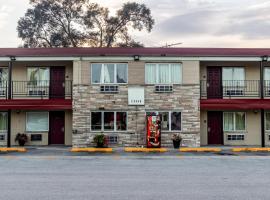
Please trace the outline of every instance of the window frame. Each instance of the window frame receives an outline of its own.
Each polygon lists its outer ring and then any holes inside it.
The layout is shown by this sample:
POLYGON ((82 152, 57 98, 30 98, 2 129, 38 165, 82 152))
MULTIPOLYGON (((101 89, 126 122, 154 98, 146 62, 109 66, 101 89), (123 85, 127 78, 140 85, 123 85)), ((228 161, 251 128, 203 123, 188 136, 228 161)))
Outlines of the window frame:
POLYGON ((5 113, 6 115, 6 130, 1 130, 0 128, 0 133, 6 133, 8 130, 8 126, 7 128, 8 124, 8 113, 4 111, 1 111, 0 113, 5 113))
POLYGON ((236 132, 243 133, 247 132, 247 119, 246 121, 247 117, 247 113, 245 112, 243 112, 239 111, 241 112, 235 111, 237 112, 231 111, 227 111, 229 112, 223 112, 223 131, 226 132, 232 132, 232 133, 236 132), (243 130, 236 130, 236 125, 235 121, 236 117, 235 118, 236 114, 237 113, 244 113, 245 115, 245 125, 244 123, 245 129, 243 130), (226 130, 224 129, 225 125, 225 116, 224 118, 225 113, 232 113, 233 115, 233 130, 226 130))
POLYGON ((29 133, 38 133, 36 132, 41 133, 49 132, 49 125, 50 127, 49 121, 50 123, 49 119, 50 120, 49 116, 49 112, 43 111, 45 112, 41 111, 29 111, 31 112, 26 112, 26 116, 25 127, 25 131, 29 133), (31 113, 45 113, 47 114, 48 122, 47 130, 45 130, 31 131, 27 130, 28 114, 31 113))
POLYGON ((165 112, 169 113, 169 130, 165 130, 161 128, 161 131, 166 132, 182 132, 183 126, 182 127, 183 122, 182 111, 178 110, 169 110, 171 111, 165 110, 155 111, 149 110, 151 111, 145 111, 145 115, 147 116, 147 113, 157 113, 155 114, 163 113, 167 113, 165 112), (181 121, 181 125, 180 123, 181 129, 179 130, 174 130, 170 129, 172 128, 171 114, 175 112, 179 112, 180 113, 181 121))
POLYGON ((266 115, 264 116, 265 122, 264 121, 265 125, 264 123, 265 128, 264 126, 266 132, 270 132, 270 129, 267 129, 266 124, 267 118, 266 117, 267 113, 269 113, 270 115, 270 111, 266 111, 264 115, 266 115))
POLYGON ((90 116, 91 117, 90 124, 90 128, 91 132, 103 132, 107 133, 112 132, 127 132, 128 130, 128 112, 126 111, 111 111, 107 110, 105 111, 91 111, 90 116), (113 112, 114 114, 114 129, 112 130, 104 130, 104 113, 106 113, 107 112, 113 112), (126 130, 117 130, 117 119, 116 121, 117 114, 115 113, 120 113, 118 112, 122 112, 126 113, 126 130), (94 112, 100 112, 101 114, 101 129, 99 130, 93 130, 92 127, 92 113, 94 112))
MULTIPOLYGON (((128 63, 91 63, 90 66, 90 70, 91 68, 90 72, 91 84, 96 85, 124 85, 128 84, 128 67, 129 69, 128 63), (104 64, 105 65, 110 64, 114 65, 114 83, 104 83, 100 81, 101 82, 97 83, 93 82, 93 65, 95 64, 100 64, 103 69, 104 64), (126 66, 126 74, 127 82, 125 83, 117 83, 117 65, 119 64, 125 64, 126 66)), ((102 70, 101 68, 101 72, 102 74, 102 70)))
POLYGON ((169 63, 165 62, 164 63, 160 62, 161 63, 154 63, 148 62, 144 64, 146 65, 144 67, 145 77, 145 84, 150 85, 182 85, 183 83, 183 64, 181 62, 177 62, 173 63, 174 62, 169 63), (146 69, 147 64, 157 65, 156 66, 156 71, 155 70, 156 77, 156 81, 157 81, 159 73, 158 67, 157 66, 162 65, 160 64, 165 64, 169 65, 169 70, 170 78, 169 76, 170 83, 148 83, 147 78, 147 73, 146 69), (171 65, 173 65, 174 64, 179 64, 180 66, 180 70, 181 74, 180 76, 181 78, 180 83, 178 83, 172 82, 171 69, 171 65))

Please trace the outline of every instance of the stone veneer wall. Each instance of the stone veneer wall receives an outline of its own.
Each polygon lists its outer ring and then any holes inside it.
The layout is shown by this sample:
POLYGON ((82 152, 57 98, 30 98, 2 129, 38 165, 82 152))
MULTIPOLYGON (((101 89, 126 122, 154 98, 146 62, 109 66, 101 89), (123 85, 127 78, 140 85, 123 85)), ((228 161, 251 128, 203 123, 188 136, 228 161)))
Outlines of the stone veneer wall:
MULTIPOLYGON (((145 111, 171 111, 176 110, 182 112, 182 131, 180 132, 183 138, 182 145, 191 147, 200 146, 200 123, 199 100, 199 85, 174 85, 173 88, 174 89, 173 93, 155 93, 153 84, 145 86, 145 106, 128 106, 128 85, 119 85, 119 93, 115 94, 103 94, 99 92, 100 86, 98 85, 74 85, 73 90, 73 147, 80 147, 93 146, 92 140, 94 135, 99 132, 92 132, 90 126, 91 118, 91 111, 98 111, 100 107, 104 107, 106 111, 128 111, 128 130, 124 132, 116 133, 118 136, 119 146, 136 146, 138 143, 140 146, 146 144, 145 118, 145 111)), ((162 146, 172 146, 171 136, 173 132, 168 132, 162 131, 162 146)))

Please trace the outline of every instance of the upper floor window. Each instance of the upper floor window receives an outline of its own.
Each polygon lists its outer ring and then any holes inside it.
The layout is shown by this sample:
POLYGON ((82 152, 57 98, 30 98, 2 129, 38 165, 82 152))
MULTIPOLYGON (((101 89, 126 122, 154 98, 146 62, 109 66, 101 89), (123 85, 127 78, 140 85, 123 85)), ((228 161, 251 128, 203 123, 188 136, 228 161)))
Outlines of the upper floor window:
POLYGON ((244 86, 245 76, 245 71, 244 67, 223 67, 222 70, 222 76, 223 86, 244 86))
POLYGON ((30 85, 41 86, 48 86, 49 84, 50 77, 49 68, 47 67, 28 67, 27 70, 27 78, 28 82, 30 85))
POLYGON ((153 63, 149 63, 145 65, 145 78, 146 84, 181 84, 182 82, 182 65, 179 63, 170 63, 172 64, 164 63, 159 63, 157 64, 153 63))
POLYGON ((113 64, 107 63, 109 64, 92 64, 92 83, 98 83, 105 84, 109 83, 114 84, 123 83, 127 83, 128 76, 127 71, 128 65, 123 63, 113 64))
POLYGON ((264 80, 269 81, 270 81, 270 67, 265 67, 264 70, 264 80))
POLYGON ((8 79, 8 68, 6 67, 1 67, 0 70, 0 82, 2 83, 7 81, 8 79))

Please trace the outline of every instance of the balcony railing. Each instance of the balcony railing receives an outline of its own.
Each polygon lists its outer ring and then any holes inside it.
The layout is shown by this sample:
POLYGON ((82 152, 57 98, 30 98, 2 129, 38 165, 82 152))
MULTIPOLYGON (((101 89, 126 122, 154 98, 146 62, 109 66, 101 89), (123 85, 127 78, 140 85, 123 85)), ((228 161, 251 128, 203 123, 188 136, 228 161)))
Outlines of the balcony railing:
MULTIPOLYGON (((72 81, 65 81, 57 82, 57 81, 52 83, 52 85, 50 81, 12 81, 11 84, 11 97, 12 99, 17 98, 39 98, 43 99, 50 98, 72 98, 72 81)), ((8 81, 0 81, 0 98, 4 98, 7 99, 8 97, 8 81)))
MULTIPOLYGON (((203 80, 200 85, 201 91, 201 98, 223 98, 240 97, 238 98, 245 97, 260 97, 260 81, 258 80, 250 80, 234 81, 230 80, 218 81, 213 81, 207 82, 209 81, 203 80)), ((270 81, 265 81, 264 86, 264 95, 270 97, 270 81)))

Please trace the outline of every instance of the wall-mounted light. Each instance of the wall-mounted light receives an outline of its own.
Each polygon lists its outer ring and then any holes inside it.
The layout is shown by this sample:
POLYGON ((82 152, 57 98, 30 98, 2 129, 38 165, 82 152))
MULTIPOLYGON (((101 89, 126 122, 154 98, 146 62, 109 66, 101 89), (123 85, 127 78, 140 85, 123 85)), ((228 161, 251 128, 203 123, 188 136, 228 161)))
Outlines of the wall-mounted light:
POLYGON ((12 61, 16 61, 16 57, 14 56, 10 56, 10 60, 12 61))
POLYGON ((139 61, 140 60, 140 56, 138 55, 134 55, 134 61, 139 61))
POLYGON ((103 106, 99 107, 99 110, 105 110, 105 108, 106 107, 103 106))
POLYGON ((262 60, 263 62, 267 62, 268 60, 268 55, 264 55, 263 57, 262 55, 262 60))

